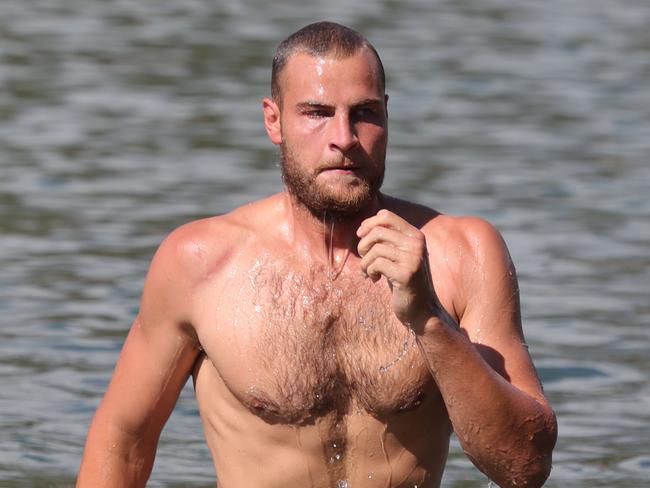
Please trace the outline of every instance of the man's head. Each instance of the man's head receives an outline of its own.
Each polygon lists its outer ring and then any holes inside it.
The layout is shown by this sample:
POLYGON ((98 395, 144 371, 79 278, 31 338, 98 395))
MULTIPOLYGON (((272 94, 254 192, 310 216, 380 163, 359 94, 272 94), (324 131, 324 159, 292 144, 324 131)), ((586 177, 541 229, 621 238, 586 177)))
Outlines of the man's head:
POLYGON ((322 22, 305 27, 280 44, 274 58, 272 82, 273 99, 263 99, 264 115, 267 132, 272 142, 280 146, 283 179, 290 195, 318 218, 351 218, 370 206, 376 198, 383 179, 387 137, 387 117, 384 72, 376 51, 360 34, 346 27, 326 22, 322 22))
POLYGON ((353 55, 362 50, 367 50, 373 54, 376 60, 381 91, 385 92, 385 75, 383 65, 379 56, 373 45, 357 31, 336 23, 323 21, 310 24, 297 31, 281 42, 277 48, 273 59, 271 79, 272 98, 278 105, 282 106, 282 86, 280 76, 290 57, 298 53, 305 53, 312 57, 330 57, 336 59, 342 59, 353 55))

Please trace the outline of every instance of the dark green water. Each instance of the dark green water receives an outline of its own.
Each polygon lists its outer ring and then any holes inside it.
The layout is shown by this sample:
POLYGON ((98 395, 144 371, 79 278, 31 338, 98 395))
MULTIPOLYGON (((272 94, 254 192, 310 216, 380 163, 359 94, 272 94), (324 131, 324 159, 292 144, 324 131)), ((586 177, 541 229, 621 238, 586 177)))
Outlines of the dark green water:
MULTIPOLYGON (((7 0, 0 3, 0 377, 0 485, 4 487, 47 487, 72 485, 88 424, 105 388, 125 334, 134 315, 148 261, 164 234, 185 221, 222 212, 281 189, 276 152, 262 130, 260 99, 267 94, 272 50, 286 34, 313 20, 328 18, 361 29, 381 51, 388 74, 392 134, 385 191, 455 214, 475 214, 489 219, 503 231, 519 271, 527 339, 560 422, 560 437, 549 487, 641 487, 650 477, 650 327, 650 3, 644 0, 506 1, 502 0, 318 2, 194 1, 7 0)), ((215 477, 189 386, 164 432, 150 486, 211 486, 215 477)), ((485 487, 488 483, 453 444, 444 487, 485 487)))

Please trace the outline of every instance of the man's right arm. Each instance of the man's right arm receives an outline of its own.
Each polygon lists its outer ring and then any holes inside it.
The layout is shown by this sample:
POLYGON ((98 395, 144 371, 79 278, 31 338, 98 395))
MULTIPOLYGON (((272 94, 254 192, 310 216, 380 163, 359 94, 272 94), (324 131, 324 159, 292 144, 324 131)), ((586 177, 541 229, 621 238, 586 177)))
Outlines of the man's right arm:
POLYGON ((76 487, 144 487, 152 469, 159 435, 175 404, 199 353, 198 342, 191 325, 190 302, 200 264, 197 260, 196 243, 192 239, 192 231, 186 227, 173 232, 161 246, 153 260, 145 284, 139 313, 133 324, 123 347, 110 384, 90 426, 76 487))

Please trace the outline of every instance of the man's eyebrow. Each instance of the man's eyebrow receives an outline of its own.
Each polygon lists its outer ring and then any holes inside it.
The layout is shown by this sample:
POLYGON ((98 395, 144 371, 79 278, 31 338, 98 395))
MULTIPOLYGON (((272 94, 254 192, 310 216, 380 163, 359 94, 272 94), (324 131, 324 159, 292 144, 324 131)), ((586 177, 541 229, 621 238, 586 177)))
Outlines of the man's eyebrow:
POLYGON ((353 104, 353 107, 358 107, 362 106, 375 105, 383 104, 383 99, 375 98, 368 98, 357 102, 353 104))
POLYGON ((300 110, 309 109, 331 109, 333 105, 329 105, 325 103, 317 101, 307 100, 308 101, 304 101, 297 104, 297 108, 300 110))
MULTIPOLYGON (((307 100, 297 104, 297 108, 300 110, 309 109, 330 109, 334 107, 333 105, 320 101, 311 100, 307 100)), ((368 98, 355 102, 352 106, 353 108, 372 105, 379 105, 383 104, 383 99, 377 98, 368 98)))

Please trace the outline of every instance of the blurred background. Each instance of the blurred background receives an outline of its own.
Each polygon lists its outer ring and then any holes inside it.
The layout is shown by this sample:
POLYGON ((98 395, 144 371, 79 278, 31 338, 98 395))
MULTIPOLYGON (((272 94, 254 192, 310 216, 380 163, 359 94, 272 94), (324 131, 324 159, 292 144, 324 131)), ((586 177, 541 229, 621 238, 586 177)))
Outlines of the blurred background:
MULTIPOLYGON (((221 213, 281 189, 277 153, 263 131, 260 100, 269 93, 270 61, 276 44, 305 23, 325 19, 341 22, 362 31, 377 46, 387 69, 391 130, 385 191, 455 214, 475 214, 490 220, 503 232, 518 268, 527 341, 559 420, 559 435, 549 487, 641 487, 650 479, 650 160, 650 4, 645 0, 415 0, 301 1, 218 0, 3 0, 0 4, 0 438, 0 485, 4 487, 56 487, 73 485, 88 425, 105 389, 130 322, 135 315, 146 269, 157 245, 172 228, 193 219, 221 213)), ((189 384, 163 434, 150 487, 214 486, 215 477, 189 384)), ((453 441, 444 487, 486 487, 489 481, 473 467, 453 441)))

